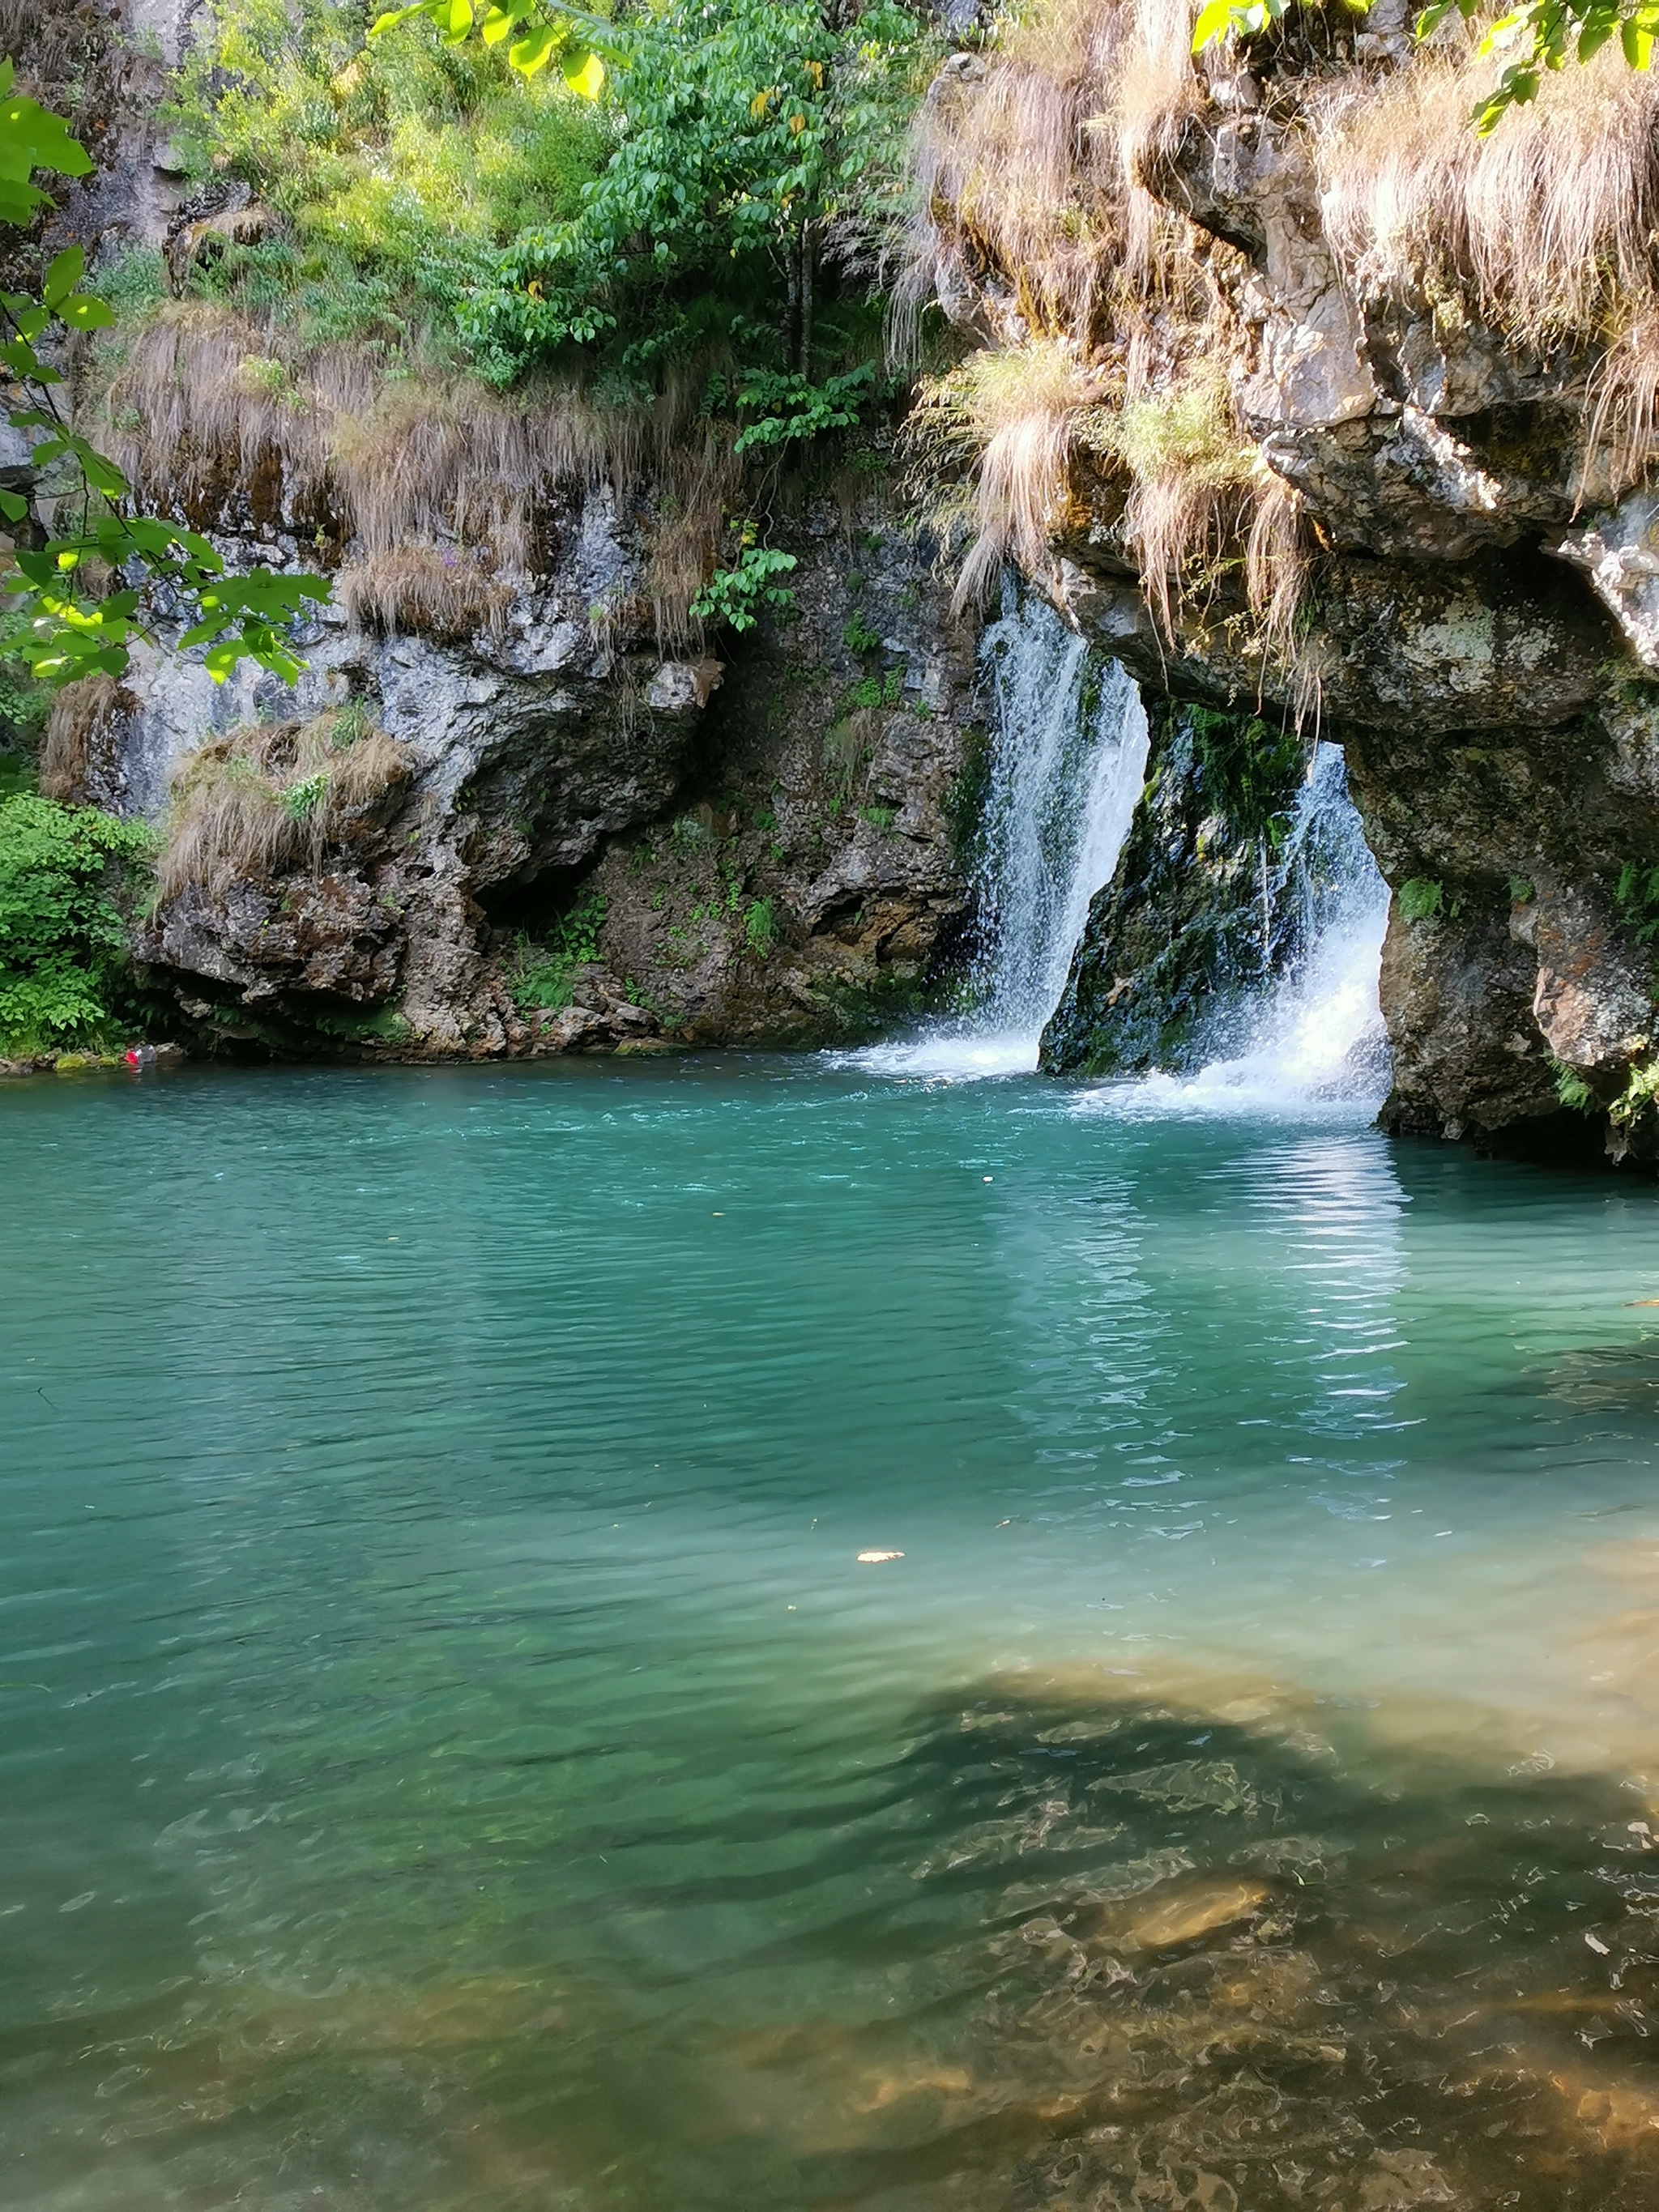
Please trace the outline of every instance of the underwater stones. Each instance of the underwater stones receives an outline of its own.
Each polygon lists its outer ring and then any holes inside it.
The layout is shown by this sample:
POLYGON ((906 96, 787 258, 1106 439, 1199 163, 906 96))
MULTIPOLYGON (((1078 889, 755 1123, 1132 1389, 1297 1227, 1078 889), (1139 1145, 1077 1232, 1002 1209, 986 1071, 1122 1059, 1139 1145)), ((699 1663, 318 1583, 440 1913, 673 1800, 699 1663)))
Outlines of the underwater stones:
POLYGON ((1160 1900, 1133 1923, 1128 1932, 1130 1940, 1145 1951, 1160 1951, 1188 1945, 1223 1929, 1233 1928, 1256 1917, 1270 1901, 1271 1891, 1261 1882, 1224 1881, 1194 1884, 1160 1900))

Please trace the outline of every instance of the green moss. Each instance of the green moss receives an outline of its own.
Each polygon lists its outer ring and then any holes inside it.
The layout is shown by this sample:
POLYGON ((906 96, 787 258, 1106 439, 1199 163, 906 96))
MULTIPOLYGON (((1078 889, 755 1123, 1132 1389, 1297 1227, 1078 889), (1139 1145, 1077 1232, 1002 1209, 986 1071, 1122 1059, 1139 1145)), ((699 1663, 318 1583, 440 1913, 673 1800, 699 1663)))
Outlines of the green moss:
POLYGON ((1194 706, 1182 710, 1192 742, 1194 763, 1201 794, 1232 838, 1264 835, 1276 848, 1287 832, 1297 789, 1305 769, 1306 747, 1294 727, 1275 726, 1257 715, 1194 706))
POLYGON ((990 783, 992 757, 990 732, 983 725, 968 725, 962 732, 961 764, 945 798, 944 810, 950 829, 953 854, 959 866, 970 866, 978 852, 990 783))

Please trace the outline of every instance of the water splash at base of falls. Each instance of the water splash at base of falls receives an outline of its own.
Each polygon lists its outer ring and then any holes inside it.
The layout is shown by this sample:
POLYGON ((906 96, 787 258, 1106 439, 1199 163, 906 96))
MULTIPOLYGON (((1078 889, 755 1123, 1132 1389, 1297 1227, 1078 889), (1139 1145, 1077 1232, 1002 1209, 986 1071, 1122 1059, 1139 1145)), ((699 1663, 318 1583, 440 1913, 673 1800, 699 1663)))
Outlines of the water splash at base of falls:
POLYGON ((981 949, 974 973, 975 1011, 911 1038, 835 1056, 839 1063, 893 1075, 969 1079, 1035 1071, 1042 1030, 1059 1003, 1093 896, 1113 872, 1143 784, 1148 746, 1147 724, 1135 684, 1118 665, 1093 654, 1044 601, 1006 586, 1000 618, 985 631, 980 653, 994 684, 996 712, 978 894, 981 949))
POLYGON ((1378 997, 1380 955, 1389 914, 1389 891, 1364 842, 1360 820, 1348 792, 1341 747, 1322 742, 1316 748, 1276 870, 1272 903, 1291 939, 1288 960, 1278 984, 1258 1003, 1233 1048, 1188 1077, 1158 1074, 1112 1084, 1085 1094, 1079 1105, 1124 1115, 1325 1110, 1340 1103, 1374 1114, 1389 1087, 1389 1054, 1378 997))

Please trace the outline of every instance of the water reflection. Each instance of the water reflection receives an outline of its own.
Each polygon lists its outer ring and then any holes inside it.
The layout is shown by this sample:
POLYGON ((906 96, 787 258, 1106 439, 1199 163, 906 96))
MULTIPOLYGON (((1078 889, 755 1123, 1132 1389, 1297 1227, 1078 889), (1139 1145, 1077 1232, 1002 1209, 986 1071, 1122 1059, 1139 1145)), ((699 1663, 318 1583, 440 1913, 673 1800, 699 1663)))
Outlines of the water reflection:
POLYGON ((1632 2207, 1654 2201, 1659 1566, 1649 1318, 1626 1307, 1659 1282, 1652 1205, 1401 1147, 1340 1121, 1137 1122, 1080 1115, 1040 1085, 921 1096, 769 1064, 186 1085, 163 1114, 142 1092, 68 1094, 21 1137, 21 1267, 0 1275, 0 1367, 17 1415, 0 1437, 0 2126, 19 2212, 770 2212, 1141 2208, 1632 2207))

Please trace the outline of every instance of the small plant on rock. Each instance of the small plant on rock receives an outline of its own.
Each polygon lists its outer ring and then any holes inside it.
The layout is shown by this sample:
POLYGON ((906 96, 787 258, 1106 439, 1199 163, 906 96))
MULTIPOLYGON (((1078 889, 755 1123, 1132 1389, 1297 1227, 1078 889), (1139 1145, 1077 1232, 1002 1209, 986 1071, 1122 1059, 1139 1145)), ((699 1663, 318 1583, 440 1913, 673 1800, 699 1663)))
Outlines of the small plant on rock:
POLYGON ((522 1012, 559 1008, 570 1004, 572 970, 596 959, 606 910, 604 893, 591 886, 557 921, 539 946, 520 937, 511 987, 514 1000, 522 1012))
POLYGON ((1436 918, 1442 913, 1443 903, 1443 889, 1439 881, 1411 877, 1401 884, 1395 895, 1401 918, 1408 922, 1424 921, 1436 918))
POLYGON ((697 619, 721 623, 741 634, 755 628, 763 606, 788 610, 796 604, 793 592, 770 580, 778 575, 793 571, 797 565, 796 556, 753 544, 755 526, 748 523, 741 534, 738 560, 733 567, 717 570, 692 601, 690 611, 697 619))

